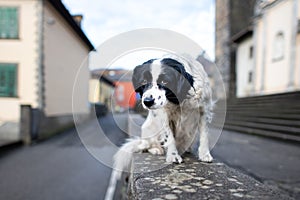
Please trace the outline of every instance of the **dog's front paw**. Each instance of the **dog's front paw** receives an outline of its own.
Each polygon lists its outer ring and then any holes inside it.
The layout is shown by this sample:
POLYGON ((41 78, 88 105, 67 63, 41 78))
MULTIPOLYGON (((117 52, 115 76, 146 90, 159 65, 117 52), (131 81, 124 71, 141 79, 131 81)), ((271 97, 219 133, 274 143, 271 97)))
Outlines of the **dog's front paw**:
POLYGON ((183 161, 181 157, 178 153, 172 152, 174 153, 168 154, 167 153, 166 162, 171 163, 171 162, 176 163, 182 163, 182 161, 183 161))
POLYGON ((150 144, 147 140, 143 140, 143 138, 138 146, 138 149, 141 151, 145 150, 150 148, 150 144))
POLYGON ((213 158, 210 153, 209 153, 202 155, 203 154, 199 154, 199 160, 202 162, 211 163, 213 160, 213 158))
POLYGON ((164 154, 164 150, 162 148, 158 147, 154 147, 149 149, 148 148, 148 152, 154 155, 163 155, 164 154))

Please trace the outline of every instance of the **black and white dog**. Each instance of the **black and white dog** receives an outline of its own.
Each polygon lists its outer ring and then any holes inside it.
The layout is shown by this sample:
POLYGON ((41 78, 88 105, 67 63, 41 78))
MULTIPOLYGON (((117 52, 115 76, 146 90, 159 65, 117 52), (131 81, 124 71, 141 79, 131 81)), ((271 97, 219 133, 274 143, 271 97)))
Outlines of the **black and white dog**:
POLYGON ((212 162, 213 158, 210 154, 208 136, 208 124, 212 119, 212 110, 213 106, 211 90, 209 83, 208 77, 201 64, 197 61, 187 56, 178 56, 173 55, 162 58, 150 60, 138 66, 134 69, 132 81, 136 92, 140 94, 142 98, 142 104, 144 108, 150 110, 146 120, 142 126, 142 131, 141 138, 131 139, 121 147, 114 157, 115 163, 114 167, 118 170, 122 170, 130 164, 131 158, 133 153, 147 150, 153 154, 162 154, 166 151, 166 162, 182 163, 182 159, 181 154, 194 144, 198 137, 200 144, 198 148, 198 155, 200 160, 204 162, 212 162))

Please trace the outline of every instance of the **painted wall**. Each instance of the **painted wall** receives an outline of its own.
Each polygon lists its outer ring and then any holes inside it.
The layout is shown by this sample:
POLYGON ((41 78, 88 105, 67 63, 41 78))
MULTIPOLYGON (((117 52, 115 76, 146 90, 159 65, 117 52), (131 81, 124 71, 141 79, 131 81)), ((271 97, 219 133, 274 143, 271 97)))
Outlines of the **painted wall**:
POLYGON ((296 47, 295 52, 296 50, 296 55, 295 68, 296 66, 295 73, 295 89, 300 90, 300 35, 298 32, 296 43, 296 47))
POLYGON ((129 82, 124 82, 118 81, 120 82, 116 82, 116 88, 114 94, 115 102, 117 106, 127 109, 128 108, 132 108, 134 107, 136 102, 136 97, 135 99, 136 94, 135 92, 131 81, 129 82))
MULTIPOLYGON (((296 70, 295 68, 295 88, 298 90, 300 90, 300 32, 297 33, 296 42, 295 53, 296 57, 295 66, 296 70)), ((300 19, 300 0, 297 0, 297 18, 300 19)))
POLYGON ((254 61, 253 57, 254 55, 253 53, 251 58, 250 55, 250 50, 251 46, 253 49, 253 39, 254 38, 250 37, 246 39, 241 43, 240 43, 237 49, 236 71, 237 75, 237 97, 240 97, 249 96, 253 93, 254 87, 253 79, 254 67, 254 61), (252 76, 252 80, 250 83, 249 80, 249 76, 252 76), (249 74, 251 73, 252 75, 249 74))
POLYGON ((264 41, 265 41, 263 31, 263 22, 264 21, 260 20, 256 22, 254 29, 254 34, 253 36, 255 48, 255 56, 254 60, 255 64, 255 74, 254 72, 255 80, 254 86, 255 90, 255 94, 259 94, 263 83, 262 82, 263 72, 264 68, 262 68, 264 60, 263 59, 264 56, 263 55, 265 50, 265 46, 264 41))
POLYGON ((289 73, 291 61, 290 58, 292 30, 292 1, 286 1, 277 6, 276 6, 269 11, 266 16, 268 25, 268 29, 267 33, 266 41, 268 49, 266 52, 265 83, 265 88, 264 93, 270 93, 285 92, 288 86, 289 80, 289 73), (273 59, 275 50, 274 46, 276 34, 280 32, 284 33, 284 42, 283 46, 284 50, 283 49, 284 54, 282 59, 278 60, 273 59))
POLYGON ((296 37, 293 42, 293 37, 296 31, 293 22, 300 20, 300 0, 287 0, 285 1, 279 1, 270 6, 265 8, 260 16, 254 18, 254 31, 252 39, 254 48, 254 59, 251 61, 247 60, 248 52, 246 51, 249 40, 242 41, 237 47, 237 96, 239 97, 253 95, 261 95, 285 92, 299 90, 300 88, 300 34, 296 32, 296 37), (254 67, 253 74, 253 93, 250 92, 249 95, 244 91, 246 82, 248 66, 250 66, 252 61, 254 67), (283 35, 282 45, 277 45, 276 35, 280 33, 283 35), (275 56, 278 51, 283 52, 281 57, 275 56))
POLYGON ((111 86, 104 82, 100 81, 99 84, 99 102, 100 102, 106 105, 109 110, 113 109, 112 108, 112 96, 115 89, 115 88, 111 86))
MULTIPOLYGON (((255 87, 255 94, 266 94, 286 92, 286 91, 290 90, 289 83, 291 79, 290 74, 292 59, 291 61, 292 34, 293 4, 293 0, 289 0, 287 1, 283 1, 274 6, 269 8, 265 10, 262 16, 256 21, 255 26, 255 47, 256 52, 255 87), (282 59, 274 59, 274 46, 276 34, 280 33, 278 32, 282 32, 284 37, 283 50, 284 53, 282 59)), ((296 71, 299 69, 293 69, 296 71)), ((299 42, 297 45, 299 46, 299 42)))
POLYGON ((90 75, 88 67, 88 57, 89 49, 73 31, 69 25, 65 22, 49 3, 45 2, 44 7, 44 51, 45 91, 45 114, 48 116, 54 116, 72 114, 72 97, 73 87, 76 77, 78 71, 79 75, 76 80, 80 83, 76 89, 77 96, 76 97, 76 112, 88 114, 89 110, 88 91, 89 93, 89 79, 90 75))
POLYGON ((109 111, 110 110, 112 109, 112 104, 113 100, 112 100, 114 89, 114 87, 104 82, 98 80, 100 79, 92 79, 88 82, 90 82, 89 87, 90 87, 89 94, 89 101, 92 103, 98 103, 105 104, 109 111))
POLYGON ((89 82, 89 102, 94 103, 100 102, 100 97, 99 93, 100 89, 100 84, 98 79, 90 79, 89 82))
POLYGON ((34 108, 38 108, 38 78, 38 67, 39 51, 38 39, 39 31, 38 27, 39 19, 39 11, 41 8, 40 2, 35 0, 20 1, 8 0, 0 0, 0 6, 15 6, 19 8, 19 39, 14 40, 10 39, 8 40, 0 39, 0 63, 18 63, 17 72, 17 77, 18 81, 17 86, 17 97, 15 98, 0 97, 0 121, 19 121, 20 115, 20 104, 30 104, 34 108))

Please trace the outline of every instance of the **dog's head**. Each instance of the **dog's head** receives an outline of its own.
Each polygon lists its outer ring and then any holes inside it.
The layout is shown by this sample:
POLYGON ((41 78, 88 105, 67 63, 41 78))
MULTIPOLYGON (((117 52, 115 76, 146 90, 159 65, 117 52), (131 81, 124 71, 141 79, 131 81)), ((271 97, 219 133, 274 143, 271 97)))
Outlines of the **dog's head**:
POLYGON ((146 62, 138 66, 134 69, 132 81, 136 92, 139 93, 142 98, 142 104, 144 108, 151 109, 156 109, 164 107, 168 102, 175 104, 180 104, 186 97, 189 91, 193 86, 194 81, 192 76, 188 73, 186 71, 183 64, 176 60, 171 58, 165 58, 163 59, 153 59, 146 62))

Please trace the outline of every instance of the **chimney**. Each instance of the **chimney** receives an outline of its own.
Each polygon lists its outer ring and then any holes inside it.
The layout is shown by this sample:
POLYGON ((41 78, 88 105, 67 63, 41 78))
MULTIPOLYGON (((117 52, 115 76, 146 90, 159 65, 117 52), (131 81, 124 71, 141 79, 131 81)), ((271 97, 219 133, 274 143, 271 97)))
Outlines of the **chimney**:
POLYGON ((83 15, 81 15, 77 14, 79 15, 74 15, 72 16, 75 21, 79 27, 81 27, 81 23, 83 18, 83 15))

